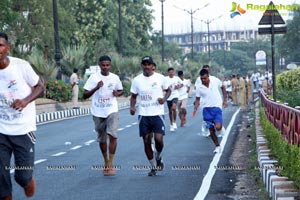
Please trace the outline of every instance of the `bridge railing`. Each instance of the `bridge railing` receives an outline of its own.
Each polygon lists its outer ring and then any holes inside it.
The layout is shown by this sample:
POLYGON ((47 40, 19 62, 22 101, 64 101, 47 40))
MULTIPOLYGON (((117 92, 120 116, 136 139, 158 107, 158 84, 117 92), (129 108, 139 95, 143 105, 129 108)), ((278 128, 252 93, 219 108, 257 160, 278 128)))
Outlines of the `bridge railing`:
POLYGON ((293 108, 281 103, 275 102, 274 101, 274 100, 269 99, 267 95, 265 94, 263 90, 260 90, 259 93, 260 98, 267 118, 281 133, 282 138, 287 140, 289 144, 294 144, 298 146, 299 146, 300 129, 300 110, 293 108))

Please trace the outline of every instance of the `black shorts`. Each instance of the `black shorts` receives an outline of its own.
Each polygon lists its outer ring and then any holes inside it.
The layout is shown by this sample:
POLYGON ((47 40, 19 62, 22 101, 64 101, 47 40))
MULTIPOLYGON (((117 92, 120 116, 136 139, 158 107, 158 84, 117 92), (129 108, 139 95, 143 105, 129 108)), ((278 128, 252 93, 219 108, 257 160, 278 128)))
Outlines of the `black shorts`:
POLYGON ((142 137, 148 134, 154 133, 157 134, 161 134, 165 135, 165 128, 164 115, 150 116, 143 116, 139 115, 138 120, 139 118, 139 128, 140 136, 142 137))
POLYGON ((0 198, 7 196, 12 193, 12 186, 11 179, 10 170, 14 169, 15 170, 14 174, 16 182, 22 187, 26 187, 29 183, 32 178, 33 171, 34 167, 34 147, 36 140, 36 138, 33 132, 30 132, 24 135, 12 136, 5 135, 0 132, 0 150, 1 154, 0 159, 0 198), (14 155, 15 165, 11 166, 11 159, 13 153, 14 155))
POLYGON ((167 100, 167 104, 168 108, 171 108, 174 103, 177 104, 178 100, 178 98, 173 98, 172 100, 168 101, 167 100))

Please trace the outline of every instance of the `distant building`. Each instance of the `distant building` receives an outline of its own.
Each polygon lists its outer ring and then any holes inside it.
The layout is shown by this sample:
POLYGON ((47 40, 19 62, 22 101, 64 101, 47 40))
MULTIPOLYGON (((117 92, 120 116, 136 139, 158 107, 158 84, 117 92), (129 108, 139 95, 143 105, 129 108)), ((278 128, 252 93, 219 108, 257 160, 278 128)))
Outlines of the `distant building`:
MULTIPOLYGON (((210 51, 218 50, 219 49, 223 49, 229 51, 231 47, 232 43, 244 41, 246 42, 252 40, 257 40, 264 39, 268 37, 267 35, 259 35, 257 30, 232 30, 226 31, 219 30, 215 31, 209 31, 210 43, 210 51)), ((185 54, 190 52, 192 44, 191 41, 191 33, 186 33, 184 34, 171 34, 165 35, 165 41, 176 41, 183 50, 185 54)), ((196 32, 193 34, 194 52, 208 52, 208 32, 196 32)))

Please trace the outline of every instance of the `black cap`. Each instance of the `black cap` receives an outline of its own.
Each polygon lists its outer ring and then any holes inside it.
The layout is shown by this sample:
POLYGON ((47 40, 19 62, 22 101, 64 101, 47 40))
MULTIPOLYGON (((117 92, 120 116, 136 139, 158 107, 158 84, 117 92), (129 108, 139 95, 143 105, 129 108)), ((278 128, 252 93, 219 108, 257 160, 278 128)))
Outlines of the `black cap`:
POLYGON ((146 56, 142 58, 141 64, 149 63, 150 64, 154 64, 154 62, 151 56, 146 56))

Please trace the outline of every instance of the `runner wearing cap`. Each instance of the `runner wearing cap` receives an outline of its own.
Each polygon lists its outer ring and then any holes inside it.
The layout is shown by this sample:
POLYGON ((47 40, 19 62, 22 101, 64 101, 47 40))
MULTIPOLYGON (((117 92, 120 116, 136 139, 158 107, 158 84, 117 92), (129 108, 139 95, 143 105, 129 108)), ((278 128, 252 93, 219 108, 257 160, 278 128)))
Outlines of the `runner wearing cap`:
POLYGON ((164 109, 164 104, 171 92, 164 76, 160 74, 153 71, 153 60, 151 56, 146 56, 142 58, 141 64, 143 72, 134 78, 131 85, 130 114, 134 115, 136 111, 136 107, 137 96, 141 97, 140 98, 138 110, 139 128, 139 135, 143 138, 144 146, 145 153, 150 163, 151 167, 150 171, 147 175, 155 177, 157 170, 163 170, 164 166, 162 155, 162 151, 164 146, 163 139, 165 132, 164 109), (153 134, 154 136, 156 153, 155 158, 151 145, 153 134))

